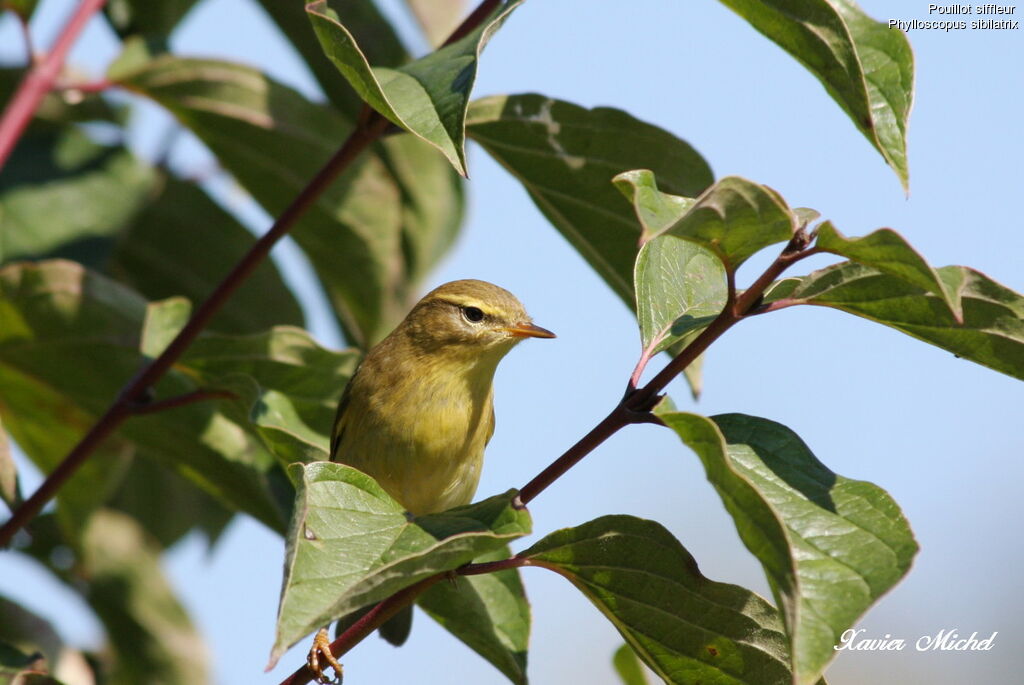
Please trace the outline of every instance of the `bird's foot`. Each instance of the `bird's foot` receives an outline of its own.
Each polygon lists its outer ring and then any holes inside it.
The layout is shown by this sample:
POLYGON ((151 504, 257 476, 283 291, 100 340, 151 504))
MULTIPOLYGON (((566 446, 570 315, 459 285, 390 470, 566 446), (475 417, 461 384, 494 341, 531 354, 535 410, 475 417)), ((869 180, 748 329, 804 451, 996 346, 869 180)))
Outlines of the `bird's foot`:
POLYGON ((315 636, 307 658, 307 665, 314 675, 314 681, 325 685, 330 683, 341 684, 343 675, 342 666, 335 658, 331 651, 331 642, 326 628, 321 628, 315 636), (329 666, 333 668, 335 675, 334 679, 329 678, 323 671, 329 666), (321 660, 326 663, 321 666, 321 660))

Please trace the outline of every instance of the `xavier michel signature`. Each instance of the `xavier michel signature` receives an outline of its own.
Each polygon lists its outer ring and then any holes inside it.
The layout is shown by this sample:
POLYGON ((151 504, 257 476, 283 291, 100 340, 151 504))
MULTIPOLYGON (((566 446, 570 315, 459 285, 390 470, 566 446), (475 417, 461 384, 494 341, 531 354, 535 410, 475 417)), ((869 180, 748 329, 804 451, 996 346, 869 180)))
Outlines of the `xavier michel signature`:
MULTIPOLYGON (((936 634, 921 636, 911 644, 918 651, 987 651, 993 648, 998 631, 994 631, 987 638, 979 639, 976 630, 968 637, 964 637, 955 629, 941 629, 936 634)), ((888 634, 883 637, 864 637, 865 629, 848 629, 841 634, 839 644, 834 646, 835 651, 903 651, 908 645, 908 640, 900 638, 895 638, 888 634)))

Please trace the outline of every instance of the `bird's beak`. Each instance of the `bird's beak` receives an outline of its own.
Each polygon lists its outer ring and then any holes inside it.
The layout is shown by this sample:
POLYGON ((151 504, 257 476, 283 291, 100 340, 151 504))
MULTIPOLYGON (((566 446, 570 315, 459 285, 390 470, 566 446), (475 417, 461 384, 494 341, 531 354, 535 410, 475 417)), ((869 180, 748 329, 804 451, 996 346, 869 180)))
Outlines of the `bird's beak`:
POLYGON ((557 336, 554 333, 546 329, 535 325, 529 322, 522 322, 504 329, 510 336, 520 338, 532 337, 537 338, 554 338, 557 336))

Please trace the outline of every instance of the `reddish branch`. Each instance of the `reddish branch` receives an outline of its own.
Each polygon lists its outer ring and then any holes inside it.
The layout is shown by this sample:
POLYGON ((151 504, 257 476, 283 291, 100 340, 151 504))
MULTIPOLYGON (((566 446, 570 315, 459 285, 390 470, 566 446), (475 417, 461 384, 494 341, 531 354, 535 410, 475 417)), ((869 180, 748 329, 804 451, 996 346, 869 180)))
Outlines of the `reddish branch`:
POLYGON ((0 120, 0 169, 2 169, 24 130, 36 111, 41 101, 52 88, 63 66, 69 51, 86 23, 105 4, 106 0, 82 0, 59 35, 52 49, 30 69, 5 109, 0 120))
MULTIPOLYGON (((727 330, 744 318, 762 312, 757 307, 768 287, 793 263, 819 252, 816 248, 808 248, 809 239, 802 229, 797 232, 774 262, 742 294, 736 291, 734 278, 730 274, 726 302, 723 310, 699 336, 642 388, 629 392, 610 414, 548 467, 522 488, 514 502, 515 506, 524 506, 614 433, 628 424, 659 421, 651 412, 665 387, 727 330)), ((448 574, 437 574, 382 601, 359 621, 344 632, 331 644, 331 652, 336 657, 342 656, 400 609, 413 602, 417 595, 448 574)), ((540 565, 523 556, 504 560, 463 566, 453 572, 458 575, 476 575, 525 566, 540 565)), ((283 681, 280 685, 300 685, 310 682, 315 675, 305 664, 283 681)))

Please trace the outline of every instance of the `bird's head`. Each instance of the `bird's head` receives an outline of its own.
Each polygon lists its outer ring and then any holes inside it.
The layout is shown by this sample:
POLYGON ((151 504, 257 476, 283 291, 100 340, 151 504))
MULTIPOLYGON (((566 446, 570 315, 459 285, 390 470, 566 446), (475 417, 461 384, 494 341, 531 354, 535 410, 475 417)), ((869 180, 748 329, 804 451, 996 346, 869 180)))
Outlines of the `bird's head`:
POLYGON ((443 347, 448 355, 461 353, 478 356, 504 355, 517 343, 527 337, 554 338, 554 333, 533 324, 523 306, 513 294, 504 289, 484 281, 468 279, 450 282, 440 286, 429 293, 414 307, 401 326, 417 347, 426 352, 434 353, 443 347))

